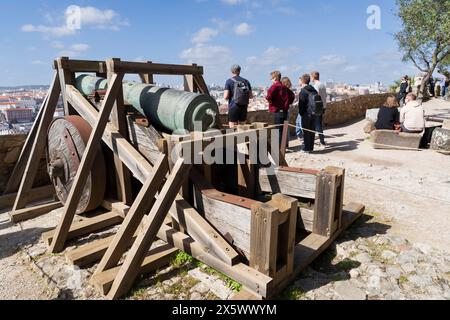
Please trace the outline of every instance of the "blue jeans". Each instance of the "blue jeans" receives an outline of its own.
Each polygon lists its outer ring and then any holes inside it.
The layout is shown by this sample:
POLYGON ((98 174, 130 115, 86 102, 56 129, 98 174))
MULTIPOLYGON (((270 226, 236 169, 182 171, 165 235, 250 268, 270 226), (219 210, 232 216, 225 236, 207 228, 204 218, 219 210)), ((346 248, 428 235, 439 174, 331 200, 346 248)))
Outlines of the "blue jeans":
POLYGON ((323 131, 323 117, 322 115, 320 116, 316 116, 315 119, 315 131, 319 133, 320 142, 321 144, 325 144, 325 141, 323 131))
POLYGON ((302 121, 302 117, 299 113, 298 116, 296 120, 296 135, 298 139, 302 139, 303 138, 302 121))
POLYGON ((447 95, 449 87, 447 87, 443 86, 442 89, 442 97, 444 97, 444 99, 447 95))

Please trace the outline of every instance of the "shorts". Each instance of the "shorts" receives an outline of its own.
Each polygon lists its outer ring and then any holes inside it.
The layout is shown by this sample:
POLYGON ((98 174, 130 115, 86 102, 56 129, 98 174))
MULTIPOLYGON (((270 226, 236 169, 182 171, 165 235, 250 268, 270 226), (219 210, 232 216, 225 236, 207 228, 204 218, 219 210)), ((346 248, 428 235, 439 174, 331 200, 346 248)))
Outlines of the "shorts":
POLYGON ((237 123, 240 122, 246 122, 247 118, 247 112, 248 106, 234 106, 230 108, 228 112, 229 122, 237 123))

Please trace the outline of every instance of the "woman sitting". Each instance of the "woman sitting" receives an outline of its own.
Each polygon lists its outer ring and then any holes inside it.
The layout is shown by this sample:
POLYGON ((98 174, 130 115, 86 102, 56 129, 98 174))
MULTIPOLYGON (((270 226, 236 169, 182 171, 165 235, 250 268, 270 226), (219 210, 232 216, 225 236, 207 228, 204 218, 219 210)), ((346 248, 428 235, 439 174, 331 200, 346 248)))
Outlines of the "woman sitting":
POLYGON ((399 123, 400 115, 398 110, 399 104, 395 96, 391 96, 387 98, 385 105, 380 108, 377 121, 375 124, 375 128, 378 130, 396 130, 399 123))
POLYGON ((407 133, 422 133, 425 128, 425 113, 422 105, 417 101, 416 102, 417 96, 411 93, 406 96, 405 102, 406 102, 405 106, 401 109, 400 116, 401 127, 401 131, 407 133))

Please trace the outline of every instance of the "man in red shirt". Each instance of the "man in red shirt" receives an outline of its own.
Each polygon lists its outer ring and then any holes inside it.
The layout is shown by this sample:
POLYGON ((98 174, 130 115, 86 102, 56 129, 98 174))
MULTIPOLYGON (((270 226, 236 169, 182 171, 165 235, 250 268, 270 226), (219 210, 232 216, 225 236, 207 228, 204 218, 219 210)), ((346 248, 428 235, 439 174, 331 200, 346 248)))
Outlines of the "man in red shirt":
POLYGON ((295 98, 294 93, 281 83, 281 74, 278 70, 271 73, 271 79, 273 83, 271 87, 268 91, 266 99, 269 103, 269 112, 274 114, 274 124, 279 126, 279 139, 281 144, 282 135, 283 127, 280 125, 283 125, 285 121, 288 121, 288 113, 290 105, 294 102, 295 98))

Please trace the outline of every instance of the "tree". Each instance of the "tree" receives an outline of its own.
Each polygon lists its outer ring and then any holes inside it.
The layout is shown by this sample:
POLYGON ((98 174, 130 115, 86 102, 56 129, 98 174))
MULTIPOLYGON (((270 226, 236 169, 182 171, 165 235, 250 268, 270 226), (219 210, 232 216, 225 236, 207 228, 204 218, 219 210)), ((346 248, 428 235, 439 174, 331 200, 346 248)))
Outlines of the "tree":
POLYGON ((403 54, 403 61, 412 61, 417 68, 425 74, 420 89, 420 94, 425 95, 426 91, 426 85, 436 69, 440 65, 450 57, 450 0, 397 0, 397 4, 399 8, 398 15, 402 22, 403 29, 394 35, 399 44, 400 49, 403 54))
POLYGON ((450 78, 450 54, 447 58, 442 61, 438 67, 438 72, 443 75, 444 75, 449 78, 450 78))

